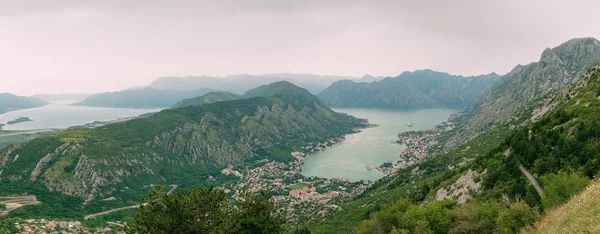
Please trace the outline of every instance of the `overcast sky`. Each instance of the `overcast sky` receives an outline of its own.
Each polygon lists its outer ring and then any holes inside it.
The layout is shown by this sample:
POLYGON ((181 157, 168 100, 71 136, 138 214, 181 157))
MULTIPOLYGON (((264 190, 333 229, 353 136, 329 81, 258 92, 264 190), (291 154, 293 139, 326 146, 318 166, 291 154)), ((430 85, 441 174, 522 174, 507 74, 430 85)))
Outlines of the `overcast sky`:
POLYGON ((217 76, 242 73, 259 74, 286 72, 357 76, 367 74, 383 76, 395 76, 405 71, 427 68, 459 75, 471 75, 494 72, 501 74, 508 73, 515 65, 537 61, 544 48, 556 46, 571 38, 588 36, 600 38, 599 1, 504 0, 492 1, 432 1, 426 0, 364 1, 323 0, 319 1, 265 0, 180 1, 126 0, 0 0, 0 92, 10 92, 18 94, 115 91, 129 87, 145 85, 162 76, 210 75, 217 76))

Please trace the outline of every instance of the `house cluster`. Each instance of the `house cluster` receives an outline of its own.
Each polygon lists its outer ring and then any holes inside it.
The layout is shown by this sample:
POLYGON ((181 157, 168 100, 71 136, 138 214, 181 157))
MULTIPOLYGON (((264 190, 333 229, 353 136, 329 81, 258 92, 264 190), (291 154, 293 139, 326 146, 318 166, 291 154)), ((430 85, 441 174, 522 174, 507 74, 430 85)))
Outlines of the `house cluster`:
POLYGON ((232 169, 231 166, 227 168, 226 168, 221 171, 222 174, 227 175, 233 174, 234 175, 241 178, 244 176, 239 172, 232 169))
POLYGON ((436 126, 436 127, 422 131, 413 131, 400 133, 398 134, 399 142, 406 145, 406 149, 398 155, 399 159, 391 164, 385 164, 376 168, 380 172, 387 175, 395 173, 399 169, 404 168, 419 162, 429 155, 431 149, 438 144, 437 137, 443 132, 454 129, 454 123, 450 122, 445 122, 436 126))
POLYGON ((318 194, 315 187, 304 187, 301 189, 292 190, 289 192, 289 196, 295 198, 303 200, 307 200, 311 198, 312 195, 314 195, 318 194))
POLYGON ((15 227, 21 231, 20 233, 26 234, 35 233, 47 233, 51 232, 60 231, 75 232, 82 231, 84 228, 79 221, 60 221, 50 220, 50 221, 43 219, 36 220, 34 219, 29 219, 22 223, 15 223, 15 227))

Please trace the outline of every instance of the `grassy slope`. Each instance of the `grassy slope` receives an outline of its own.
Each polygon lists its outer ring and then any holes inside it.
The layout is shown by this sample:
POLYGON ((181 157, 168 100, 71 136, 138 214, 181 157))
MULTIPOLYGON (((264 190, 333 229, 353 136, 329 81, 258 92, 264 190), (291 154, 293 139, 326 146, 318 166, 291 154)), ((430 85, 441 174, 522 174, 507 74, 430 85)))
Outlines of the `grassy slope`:
POLYGON ((600 233, 600 206, 598 199, 600 196, 600 182, 596 181, 580 194, 575 196, 567 203, 553 210, 548 212, 545 218, 536 223, 534 227, 527 228, 521 233, 538 233, 542 234, 557 233, 600 233))

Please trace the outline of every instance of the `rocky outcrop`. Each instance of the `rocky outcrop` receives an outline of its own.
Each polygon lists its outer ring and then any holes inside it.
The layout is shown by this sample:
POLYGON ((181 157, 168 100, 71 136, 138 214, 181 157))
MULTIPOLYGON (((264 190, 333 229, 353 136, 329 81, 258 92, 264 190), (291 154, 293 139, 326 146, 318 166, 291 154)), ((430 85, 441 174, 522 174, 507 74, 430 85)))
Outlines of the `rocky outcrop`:
POLYGON ((457 179, 455 183, 454 183, 449 186, 441 188, 436 192, 436 200, 452 199, 456 199, 459 204, 463 204, 467 201, 472 198, 472 194, 476 194, 480 191, 481 187, 482 176, 488 171, 485 170, 480 173, 475 172, 469 169, 464 175, 457 179))
MULTIPOLYGON (((473 105, 464 115, 456 119, 457 131, 454 131, 445 143, 445 150, 451 150, 470 139, 489 129, 507 122, 514 118, 519 118, 516 113, 531 105, 530 102, 550 92, 574 83, 594 65, 600 61, 600 41, 593 38, 581 38, 568 41, 553 49, 546 49, 538 62, 517 66, 484 94, 473 105)), ((542 107, 538 112, 538 116, 545 112, 542 107)))

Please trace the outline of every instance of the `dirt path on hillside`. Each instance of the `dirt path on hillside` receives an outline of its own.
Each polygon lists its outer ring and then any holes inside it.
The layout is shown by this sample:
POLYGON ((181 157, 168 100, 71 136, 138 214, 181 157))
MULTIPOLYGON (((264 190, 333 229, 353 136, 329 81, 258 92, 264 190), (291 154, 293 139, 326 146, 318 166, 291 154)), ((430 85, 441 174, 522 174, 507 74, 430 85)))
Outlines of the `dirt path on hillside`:
MULTIPOLYGON (((138 208, 140 207, 139 203, 138 205, 135 205, 124 207, 113 209, 106 211, 94 214, 84 216, 84 219, 87 219, 92 218, 98 216, 105 215, 114 212, 122 210, 138 208)), ((144 203, 140 205, 145 205, 148 203, 144 203)))
POLYGON ((532 175, 528 172, 526 168, 525 168, 521 165, 519 165, 519 168, 524 175, 528 178, 531 183, 535 188, 542 199, 544 198, 544 192, 542 188, 532 175))
MULTIPOLYGON (((134 205, 125 207, 117 208, 94 214, 86 215, 85 214, 84 219, 94 218, 93 217, 105 215, 111 213, 118 211, 129 209, 139 208, 140 207, 139 203, 138 205, 134 205)), ((179 186, 174 184, 169 186, 171 186, 171 189, 166 193, 169 195, 179 186)), ((144 206, 148 204, 147 203, 143 203, 140 205, 144 206)))
MULTIPOLYGON (((522 173, 527 177, 530 182, 534 187, 538 193, 541 198, 545 197, 544 196, 544 192, 542 188, 539 184, 535 179, 522 164, 519 164, 519 168, 522 173)), ((508 149, 506 149, 504 153, 505 157, 505 159, 509 156, 511 151, 509 147, 508 149)))
POLYGON ((0 197, 0 204, 4 204, 6 206, 6 210, 3 210, 0 212, 0 216, 6 216, 11 211, 27 205, 35 205, 40 203, 33 194, 28 196, 16 196, 0 197))

